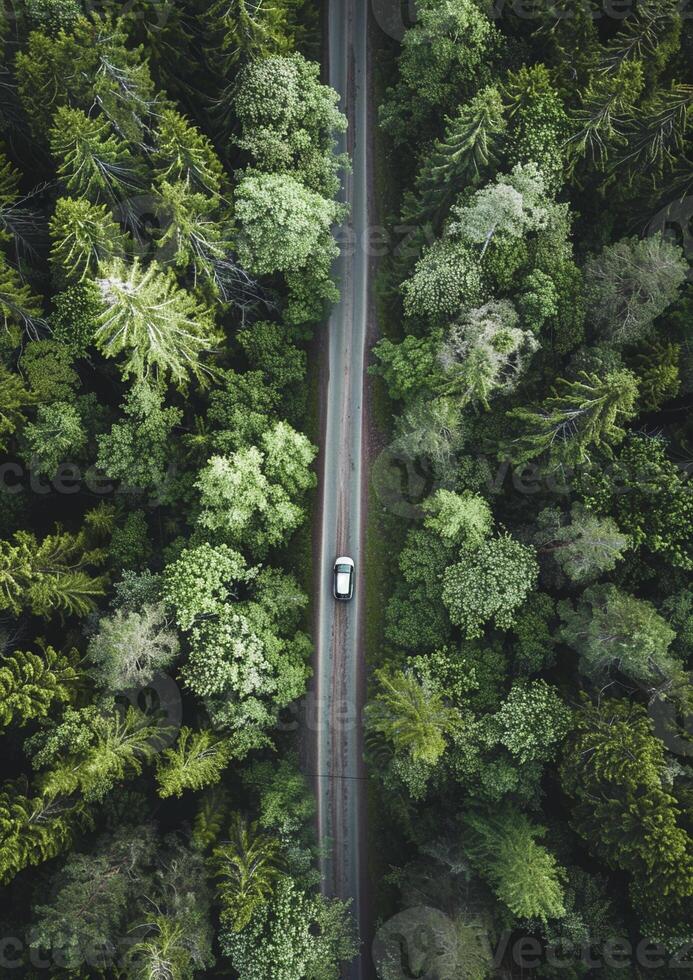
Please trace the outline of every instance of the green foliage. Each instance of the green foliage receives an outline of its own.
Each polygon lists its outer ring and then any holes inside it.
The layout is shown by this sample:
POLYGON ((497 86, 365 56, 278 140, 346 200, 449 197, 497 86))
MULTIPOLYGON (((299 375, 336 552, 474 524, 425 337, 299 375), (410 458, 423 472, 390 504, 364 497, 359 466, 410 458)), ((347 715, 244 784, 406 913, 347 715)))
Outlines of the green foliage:
POLYGON ((448 566, 443 577, 442 599, 448 609, 452 622, 460 626, 468 638, 481 637, 486 624, 492 622, 500 629, 508 629, 513 625, 517 611, 535 587, 538 575, 538 567, 533 550, 506 534, 486 541, 473 551, 462 551, 462 562, 448 566))
POLYGON ((0 881, 7 883, 27 867, 38 865, 55 857, 71 845, 77 827, 89 824, 89 815, 79 804, 73 805, 65 800, 26 796, 26 787, 22 782, 4 783, 0 789, 0 881))
POLYGON ((488 61, 500 41, 495 28, 484 12, 467 0, 448 0, 444 3, 426 0, 418 6, 416 22, 404 35, 399 62, 399 83, 387 93, 387 99, 381 113, 381 123, 397 145, 410 142, 422 129, 430 131, 436 120, 452 113, 461 99, 470 95, 487 80, 489 69, 488 61))
POLYGON ((446 121, 445 137, 435 143, 429 160, 425 161, 417 180, 417 199, 405 205, 407 217, 439 219, 447 211, 456 189, 480 183, 498 161, 506 130, 502 100, 497 87, 488 86, 482 89, 468 102, 460 106, 452 117, 446 121))
POLYGON ((10 264, 4 253, 0 252, 0 317, 6 331, 10 332, 17 328, 31 336, 35 336, 38 328, 42 326, 43 322, 42 316, 43 306, 41 298, 34 293, 31 287, 16 268, 10 264))
POLYGON ((477 253, 468 243, 446 235, 426 248, 417 264, 413 276, 402 284, 405 315, 429 318, 435 322, 441 318, 453 316, 477 305, 485 298, 485 286, 482 271, 477 253))
POLYGON ((157 763, 157 779, 159 786, 158 792, 161 797, 181 796, 186 789, 199 790, 219 782, 233 755, 233 746, 229 741, 216 735, 208 729, 197 731, 184 727, 180 730, 175 747, 164 750, 157 763))
POLYGON ((75 752, 55 755, 52 760, 52 768, 39 777, 42 797, 49 800, 78 794, 87 802, 101 802, 117 783, 141 773, 145 762, 153 758, 166 734, 165 727, 158 721, 150 719, 131 705, 124 714, 115 709, 107 713, 94 715, 88 743, 75 752))
POLYGON ((91 281, 78 286, 70 286, 54 298, 54 311, 50 318, 54 339, 64 345, 76 357, 84 356, 88 348, 92 344, 99 316, 101 312, 101 301, 98 289, 91 281))
POLYGON ((333 154, 334 136, 346 129, 346 119, 337 108, 339 94, 319 82, 319 66, 297 54, 286 57, 271 57, 250 62, 239 75, 238 90, 234 106, 241 129, 237 144, 251 155, 254 169, 276 174, 292 174, 309 189, 330 199, 339 189, 338 169, 346 162, 333 154))
POLYGON ((320 270, 338 254, 329 230, 341 212, 338 205, 306 187, 290 174, 257 173, 245 176, 236 188, 235 213, 242 233, 238 245, 241 261, 251 271, 265 276, 276 272, 295 272, 315 263, 320 270))
POLYGON ((390 743, 396 753, 409 756, 412 762, 432 766, 436 764, 445 751, 446 739, 454 729, 456 713, 445 705, 441 693, 434 690, 428 681, 418 679, 412 672, 402 671, 392 673, 386 670, 378 670, 376 674, 378 689, 375 699, 365 707, 364 720, 367 729, 390 743))
POLYGON ((568 118, 561 99, 553 84, 549 70, 542 63, 529 66, 524 65, 516 72, 509 72, 503 91, 506 112, 510 123, 509 144, 509 159, 511 163, 523 163, 534 162, 552 185, 561 183, 564 166, 564 144, 569 132, 568 118))
POLYGON ((269 384, 283 390, 283 398, 295 391, 296 387, 304 384, 307 371, 307 361, 306 352, 292 343, 289 329, 277 323, 260 321, 253 323, 252 328, 238 331, 237 338, 254 371, 262 371, 269 384))
POLYGON ((124 418, 113 425, 110 432, 97 436, 98 447, 97 466, 112 478, 120 480, 125 487, 152 490, 164 496, 167 467, 171 460, 172 431, 182 421, 183 413, 175 407, 164 407, 161 390, 144 381, 137 381, 130 389, 126 395, 122 408, 124 418))
POLYGON ((546 833, 545 828, 533 825, 521 811, 506 809, 494 816, 478 813, 468 813, 463 820, 466 833, 466 849, 482 876, 486 878, 499 899, 517 916, 526 919, 537 919, 545 924, 550 919, 561 918, 565 912, 563 883, 565 879, 565 873, 551 853, 536 840, 546 833))
POLYGON ((21 376, 10 370, 0 362, 0 448, 6 450, 10 439, 18 429, 26 423, 26 410, 36 402, 36 396, 25 385, 21 376))
POLYGON ((678 394, 681 386, 679 366, 680 358, 680 346, 661 340, 653 340, 637 358, 637 371, 640 381, 640 398, 644 409, 651 411, 660 409, 664 403, 675 398, 678 394))
POLYGON ((684 828, 681 810, 668 786, 665 774, 667 764, 663 743, 653 734, 651 722, 642 706, 611 699, 596 707, 585 703, 577 714, 575 732, 568 746, 562 768, 563 785, 572 802, 570 820, 591 851, 610 867, 628 872, 634 887, 632 892, 648 920, 645 926, 652 938, 686 934, 689 928, 686 909, 679 904, 681 899, 690 898, 693 854, 693 842, 684 828))
POLYGON ((155 829, 147 825, 135 827, 120 827, 113 836, 99 838, 95 853, 74 853, 69 855, 64 865, 51 881, 51 892, 34 906, 32 944, 35 949, 50 949, 59 956, 63 965, 70 970, 80 968, 91 951, 110 948, 139 889, 146 888, 149 863, 155 847, 155 829))
POLYGON ((0 609, 17 613, 26 608, 36 615, 48 618, 55 614, 84 616, 94 608, 96 598, 104 593, 104 580, 92 576, 89 567, 102 562, 105 555, 97 550, 90 550, 87 529, 75 535, 59 529, 39 541, 31 532, 17 531, 11 540, 0 542, 0 609))
POLYGON ((579 485, 580 493, 589 508, 603 514, 613 514, 620 528, 629 535, 636 546, 643 546, 679 569, 693 570, 693 554, 691 550, 691 536, 693 532, 693 505, 686 475, 667 455, 667 442, 661 437, 635 433, 630 435, 606 472, 593 469, 582 475, 579 485))
POLYGON ((79 385, 79 378, 74 368, 70 351, 54 339, 30 341, 25 347, 19 362, 20 369, 38 400, 44 403, 60 401, 69 402, 74 398, 74 389, 79 385))
POLYGON ((203 383, 206 371, 200 356, 212 349, 217 338, 212 311, 201 306, 192 295, 179 287, 172 270, 163 270, 154 262, 144 271, 137 259, 128 267, 119 259, 101 266, 97 283, 101 294, 102 310, 95 333, 95 344, 107 359, 124 355, 121 370, 125 377, 133 376, 138 381, 153 378, 171 379, 179 387, 185 386, 191 375, 203 383))
POLYGON ((625 369, 606 372, 603 376, 581 372, 578 380, 572 381, 561 379, 553 392, 536 408, 517 407, 508 413, 510 418, 521 424, 521 434, 506 445, 512 460, 520 465, 547 453, 552 465, 582 462, 591 459, 590 450, 594 447, 611 457, 613 445, 622 441, 626 433, 621 424, 635 416, 638 393, 638 381, 633 373, 625 369))
POLYGON ((231 546, 247 547, 260 556, 270 547, 280 543, 304 521, 305 513, 300 504, 305 493, 317 480, 309 468, 317 452, 304 435, 297 432, 284 422, 279 422, 263 434, 260 447, 253 446, 240 450, 229 457, 213 456, 200 474, 196 486, 200 493, 201 511, 199 522, 206 530, 222 534, 231 546))
POLYGON ((424 522, 425 526, 438 535, 448 544, 454 546, 464 545, 470 548, 480 545, 489 534, 493 524, 493 518, 488 504, 481 496, 467 492, 461 495, 444 489, 440 489, 423 503, 423 509, 426 516, 424 522))
POLYGON ((126 241, 106 204, 94 204, 84 197, 63 197, 58 199, 50 224, 50 231, 52 240, 51 261, 54 278, 60 284, 81 283, 95 275, 100 263, 123 257, 126 249, 126 241))
POLYGON ((66 401, 56 401, 49 405, 39 405, 35 421, 26 424, 23 433, 27 446, 25 455, 33 470, 48 477, 54 474, 60 463, 74 459, 85 446, 87 439, 80 414, 75 406, 66 401))
POLYGON ((90 640, 87 656, 93 665, 93 673, 98 684, 111 692, 145 686, 151 681, 156 673, 169 666, 176 660, 179 650, 178 637, 167 621, 163 603, 152 604, 147 602, 139 611, 118 609, 115 613, 100 620, 98 633, 90 640))
POLYGON ((589 318, 601 336, 617 345, 634 343, 650 332, 654 321, 675 301, 688 272, 688 264, 680 248, 658 234, 642 239, 625 239, 605 247, 601 254, 589 260, 585 270, 589 318))
POLYGON ((224 179, 223 169, 210 141, 183 116, 173 108, 164 107, 157 118, 156 143, 153 154, 154 165, 157 181, 172 184, 181 182, 187 185, 192 185, 202 191, 215 195, 220 193, 224 179))
POLYGON ((56 112, 51 133, 51 152, 58 162, 58 172, 68 192, 77 197, 85 197, 94 202, 102 201, 111 206, 117 205, 121 198, 133 193, 140 185, 140 170, 125 141, 116 136, 108 122, 102 118, 90 118, 81 110, 61 107, 56 112))
POLYGON ((521 672, 534 673, 553 663, 555 639, 551 624, 555 609, 555 605, 551 597, 545 593, 539 592, 531 595, 517 616, 512 628, 516 638, 516 644, 514 652, 517 665, 521 672))
POLYGON ((26 0, 27 13, 33 25, 49 34, 55 34, 61 29, 70 29, 82 13, 81 7, 77 0, 26 0))
POLYGON ((275 722, 278 710, 303 694, 309 670, 306 662, 310 654, 310 644, 303 634, 297 634, 288 641, 277 636, 278 629, 264 607, 254 603, 238 606, 229 604, 223 608, 215 619, 203 620, 191 630, 191 653, 182 673, 185 683, 194 693, 205 699, 209 713, 215 725, 233 731, 238 756, 269 741, 264 730, 275 722))
POLYGON ((378 362, 371 370, 381 375, 387 384, 389 395, 394 400, 402 400, 409 399, 423 388, 428 388, 438 372, 435 338, 429 337, 420 338, 408 334, 401 342, 396 344, 386 337, 379 340, 372 351, 378 362))
POLYGON ((164 574, 163 594, 167 602, 174 608, 176 623, 181 629, 188 630, 193 626, 197 617, 216 615, 221 612, 226 602, 233 597, 236 585, 250 580, 255 573, 248 570, 242 555, 223 544, 212 546, 206 542, 196 547, 184 549, 178 559, 166 567, 164 574))
POLYGON ((348 906, 340 901, 302 892, 296 884, 287 877, 279 882, 273 902, 258 909, 246 928, 240 933, 224 930, 221 935, 222 952, 229 956, 240 980, 291 980, 303 976, 334 980, 339 974, 340 961, 349 960, 356 954, 357 948, 348 914, 348 906))
POLYGON ((259 814, 258 823, 265 830, 276 831, 285 837, 298 832, 309 823, 315 812, 315 800, 308 781, 299 768, 298 759, 293 755, 281 759, 276 763, 262 761, 254 762, 243 774, 244 785, 259 794, 259 814))
POLYGON ((539 553, 549 554, 571 581, 582 584, 595 579, 604 572, 613 570, 631 544, 629 537, 621 532, 613 519, 601 518, 578 503, 573 503, 569 523, 563 523, 561 512, 556 508, 548 508, 537 515, 537 530, 533 539, 539 553))
POLYGON ((675 634, 651 603, 631 596, 612 584, 586 588, 575 610, 568 601, 559 603, 559 611, 564 623, 561 633, 562 639, 581 654, 581 670, 589 676, 597 677, 610 668, 615 668, 631 679, 647 684, 658 684, 671 677, 679 665, 667 652, 675 634))
POLYGON ((242 0, 230 4, 224 0, 215 0, 205 12, 204 23, 208 30, 216 32, 220 35, 219 52, 215 52, 219 58, 220 66, 225 75, 239 62, 262 60, 273 54, 290 50, 299 29, 297 18, 301 6, 300 0, 279 0, 270 7, 255 4, 242 0))
POLYGON ((223 926, 234 933, 240 932, 247 926, 256 910, 267 903, 274 893, 281 876, 282 857, 280 843, 276 838, 264 833, 253 823, 249 824, 242 815, 237 813, 232 816, 229 828, 228 839, 213 851, 212 861, 216 876, 219 880, 217 891, 222 907, 221 917, 223 926))
POLYGON ((555 689, 541 680, 514 684, 494 719, 500 730, 500 741, 522 763, 540 759, 545 761, 554 757, 558 746, 571 728, 571 711, 562 700, 555 689))
POLYGON ((113 530, 109 551, 114 563, 130 569, 140 568, 151 555, 151 544, 149 534, 149 526, 145 512, 139 509, 129 511, 113 530))
POLYGON ((491 301, 480 308, 469 310, 450 330, 439 352, 446 392, 452 393, 463 407, 470 404, 489 409, 490 399, 497 393, 513 392, 538 345, 533 333, 518 327, 519 317, 509 301, 491 301))
POLYGON ((46 717, 54 702, 68 702, 73 698, 75 684, 79 676, 76 667, 78 656, 77 651, 73 649, 67 654, 60 653, 50 646, 44 646, 39 654, 27 651, 15 651, 0 662, 0 726, 4 727, 16 721, 20 725, 25 725, 29 720, 46 717))
POLYGON ((467 204, 460 204, 452 209, 453 222, 450 227, 451 233, 459 235, 463 240, 482 246, 482 256, 494 238, 502 244, 508 241, 545 228, 552 219, 552 206, 547 191, 546 180, 534 162, 515 166, 510 174, 498 174, 496 181, 475 192, 467 204))

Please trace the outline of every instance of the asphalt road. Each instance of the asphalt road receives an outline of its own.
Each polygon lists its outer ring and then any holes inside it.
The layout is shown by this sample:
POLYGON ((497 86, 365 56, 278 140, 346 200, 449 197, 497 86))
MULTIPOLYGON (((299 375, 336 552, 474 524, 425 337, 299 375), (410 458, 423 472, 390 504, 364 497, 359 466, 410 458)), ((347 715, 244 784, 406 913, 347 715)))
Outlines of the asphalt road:
MULTIPOLYGON (((364 419, 364 394, 369 285, 369 264, 365 246, 368 224, 368 0, 328 0, 328 83, 341 94, 341 109, 346 112, 350 126, 338 149, 350 151, 353 169, 344 181, 343 198, 350 206, 350 216, 338 236, 343 249, 334 269, 342 296, 331 312, 324 346, 321 460, 317 585, 319 598, 317 608, 315 682, 315 755, 319 837, 325 853, 322 860, 323 890, 328 895, 350 900, 361 934, 365 934, 365 778, 360 720, 364 687, 363 616, 364 419), (353 557, 357 572, 354 598, 349 602, 336 602, 331 594, 334 558, 342 554, 353 557)), ((367 947, 345 974, 348 980, 364 980, 372 975, 367 947)))

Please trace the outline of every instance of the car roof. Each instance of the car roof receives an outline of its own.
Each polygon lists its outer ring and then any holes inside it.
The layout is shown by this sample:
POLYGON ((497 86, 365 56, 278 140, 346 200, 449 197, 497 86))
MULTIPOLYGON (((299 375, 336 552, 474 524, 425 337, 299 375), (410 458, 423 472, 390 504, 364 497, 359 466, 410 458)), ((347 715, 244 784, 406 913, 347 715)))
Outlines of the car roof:
POLYGON ((335 565, 340 564, 350 564, 353 568, 354 562, 350 557, 346 556, 342 556, 335 559, 335 565))

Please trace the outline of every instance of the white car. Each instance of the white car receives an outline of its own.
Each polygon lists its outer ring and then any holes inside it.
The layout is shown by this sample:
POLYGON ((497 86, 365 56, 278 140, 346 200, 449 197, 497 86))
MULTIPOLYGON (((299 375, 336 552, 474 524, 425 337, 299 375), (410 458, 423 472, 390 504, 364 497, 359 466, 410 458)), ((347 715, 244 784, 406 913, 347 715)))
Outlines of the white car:
POLYGON ((334 597, 339 600, 349 600, 353 597, 354 583, 354 563, 352 559, 346 556, 336 558, 334 569, 334 583, 333 587, 334 597))

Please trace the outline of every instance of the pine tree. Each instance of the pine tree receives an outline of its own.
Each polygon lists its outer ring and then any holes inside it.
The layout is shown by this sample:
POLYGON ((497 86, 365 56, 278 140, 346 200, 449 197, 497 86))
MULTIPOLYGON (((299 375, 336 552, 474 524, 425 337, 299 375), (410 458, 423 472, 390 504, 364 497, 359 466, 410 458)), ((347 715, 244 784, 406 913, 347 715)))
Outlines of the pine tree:
POLYGON ((217 785, 203 792, 195 815, 191 837, 191 844, 196 850, 204 852, 210 850, 218 841, 229 816, 229 796, 225 787, 217 785))
POLYGON ((158 184, 165 182, 172 184, 181 182, 191 188, 215 196, 221 192, 224 176, 223 168, 210 141, 182 115, 173 109, 164 108, 157 119, 156 142, 152 155, 156 179, 158 184))
POLYGON ((51 250, 51 262, 54 278, 59 285, 82 282, 93 277, 101 263, 126 254, 127 240, 112 217, 108 207, 104 204, 93 204, 84 197, 63 197, 58 199, 55 210, 50 222, 50 231, 53 242, 51 250))
POLYGON ((91 823, 88 810, 63 798, 48 799, 26 797, 26 785, 20 781, 0 786, 0 881, 7 883, 20 871, 29 866, 35 866, 55 857, 70 845, 76 828, 91 823))
POLYGON ((169 255, 173 264, 181 270, 191 269, 194 287, 209 282, 215 292, 220 293, 218 278, 223 261, 231 254, 231 242, 216 215, 217 207, 215 201, 202 193, 192 191, 187 183, 181 181, 171 184, 163 180, 159 185, 160 201, 157 205, 162 228, 157 241, 157 247, 165 255, 169 255))
POLYGON ((95 203, 103 202, 116 209, 123 200, 141 188, 142 174, 140 165, 133 157, 126 143, 114 134, 108 122, 101 117, 91 118, 79 109, 61 107, 56 113, 53 127, 50 134, 51 152, 58 162, 58 173, 70 193, 76 197, 86 197, 95 203))
POLYGON ((189 938, 186 934, 183 924, 160 914, 147 920, 145 935, 137 939, 128 949, 126 959, 128 975, 133 980, 152 980, 156 978, 175 978, 175 980, 193 980, 199 965, 191 961, 191 956, 188 946, 189 938))
POLYGON ((445 705, 441 692, 434 690, 429 682, 420 680, 410 671, 390 671, 382 668, 376 672, 379 690, 375 700, 366 707, 364 715, 366 728, 391 744, 395 752, 409 756, 413 762, 432 766, 436 764, 445 751, 447 738, 455 729, 456 713, 445 705))
POLYGON ((665 172, 673 167, 685 143, 693 100, 693 85, 673 84, 669 89, 659 90, 646 109, 635 114, 624 127, 624 147, 614 158, 610 166, 613 181, 626 179, 630 184, 645 174, 655 187, 660 183, 665 172))
POLYGON ((256 823, 249 823, 237 812, 231 819, 228 839, 215 848, 211 860, 218 880, 217 893, 222 906, 221 918, 224 925, 235 932, 240 932, 247 925, 256 909, 271 898, 281 874, 282 859, 280 843, 277 839, 260 831, 256 823))
POLYGON ((95 599, 104 592, 104 581, 88 573, 85 568, 105 561, 105 552, 91 547, 89 529, 87 525, 79 534, 73 534, 59 529, 39 541, 33 533, 19 530, 10 541, 0 541, 0 609, 9 610, 17 614, 26 607, 36 615, 48 617, 54 614, 84 616, 94 608, 95 599))
POLYGON ((642 239, 626 238, 604 247, 599 254, 589 259, 585 267, 587 312, 602 337, 616 346, 636 343, 652 331, 654 321, 677 299, 688 274, 688 263, 681 247, 658 234, 642 239))
POLYGON ((191 374, 202 383, 209 372, 201 362, 201 355, 213 347, 217 337, 211 311, 199 304, 195 298, 177 285, 173 269, 163 270, 153 262, 145 271, 136 259, 128 268, 121 260, 101 266, 98 282, 104 307, 95 332, 95 344, 108 359, 124 354, 123 374, 141 380, 148 378, 170 378, 176 385, 185 386, 191 374))
POLYGON ((505 446, 514 463, 521 464, 547 453, 552 463, 579 462, 589 459, 592 446, 611 456, 611 446, 622 441, 625 435, 621 423, 633 418, 637 413, 638 384, 635 375, 623 368, 606 373, 602 376, 581 372, 578 380, 572 381, 561 379, 553 393, 537 408, 518 407, 508 413, 508 417, 523 423, 525 431, 505 446))
POLYGON ((643 87, 643 68, 639 61, 625 61, 611 75, 595 75, 582 96, 582 107, 573 113, 573 132, 566 144, 572 169, 576 168, 581 159, 586 158, 588 164, 602 171, 615 147, 624 146, 627 122, 634 114, 634 108, 643 87))
POLYGON ((675 0, 645 0, 623 18, 618 32, 611 38, 601 58, 600 70, 602 74, 615 74, 626 61, 639 61, 645 64, 651 62, 657 68, 662 69, 676 42, 680 31, 680 12, 675 0))
POLYGON ((499 899, 517 916, 524 919, 537 919, 545 923, 550 919, 561 918, 565 913, 565 899, 563 885, 565 873, 551 853, 535 840, 545 834, 545 828, 533 825, 522 812, 507 808, 494 816, 478 813, 469 813, 464 817, 465 835, 465 849, 483 877, 487 879, 499 899))
POLYGON ((637 374, 640 380, 640 390, 643 409, 657 411, 664 403, 678 396, 681 385, 680 368, 680 346, 663 339, 654 339, 636 357, 637 374))
POLYGON ((94 720, 92 743, 80 753, 58 757, 50 770, 42 775, 40 783, 42 796, 49 799, 79 795, 87 802, 100 802, 117 782, 141 774, 144 764, 154 756, 168 733, 167 728, 131 706, 124 714, 115 708, 111 713, 97 715, 94 720))
POLYGON ((468 102, 462 105, 455 116, 447 120, 444 138, 435 143, 416 181, 417 195, 406 204, 403 213, 403 223, 410 223, 431 220, 438 229, 452 201, 466 188, 480 184, 499 163, 506 129, 503 104, 498 88, 489 86, 483 89, 468 102))
POLYGON ((221 74, 226 76, 241 62, 246 62, 291 50, 292 44, 292 26, 295 22, 295 12, 301 7, 300 0, 278 0, 270 5, 258 3, 253 0, 215 0, 202 15, 205 33, 219 38, 219 43, 210 47, 209 53, 221 74))
POLYGON ((161 797, 181 796, 186 789, 199 790, 219 782, 233 755, 233 743, 207 729, 196 731, 184 726, 180 731, 175 747, 166 749, 158 761, 157 768, 158 792, 161 797))
POLYGON ((10 264, 4 253, 0 252, 0 315, 6 331, 11 333, 18 328, 32 337, 36 336, 39 327, 44 326, 44 322, 42 318, 42 301, 40 297, 34 294, 30 286, 22 278, 18 270, 10 264))
POLYGON ((27 389, 21 376, 8 368, 0 361, 0 449, 5 451, 8 446, 9 439, 26 421, 25 410, 35 404, 36 399, 34 394, 27 389))
POLYGON ((52 646, 45 646, 40 654, 30 652, 16 651, 0 662, 0 727, 10 725, 16 717, 20 726, 36 718, 42 718, 48 713, 54 701, 66 702, 72 698, 75 681, 80 677, 75 667, 79 654, 74 648, 67 654, 58 653, 52 646))
POLYGON ((654 735, 652 722, 643 707, 630 701, 609 699, 596 706, 584 703, 577 715, 575 734, 568 742, 561 771, 563 788, 571 799, 571 823, 593 854, 610 867, 627 871, 650 898, 655 909, 658 896, 675 909, 676 896, 689 897, 693 894, 693 840, 684 828, 683 814, 670 788, 671 782, 666 778, 667 760, 663 742, 654 735))

